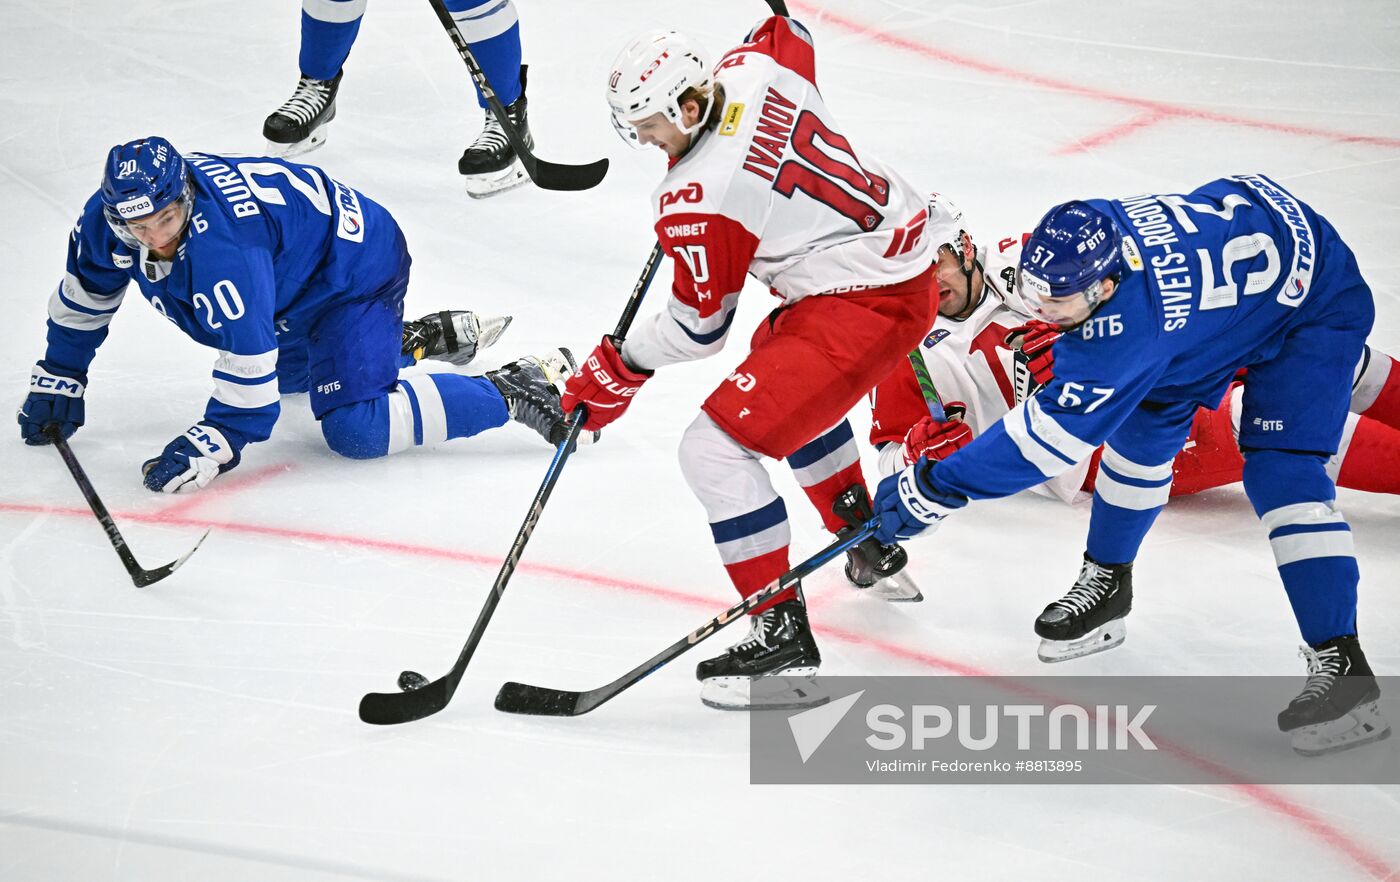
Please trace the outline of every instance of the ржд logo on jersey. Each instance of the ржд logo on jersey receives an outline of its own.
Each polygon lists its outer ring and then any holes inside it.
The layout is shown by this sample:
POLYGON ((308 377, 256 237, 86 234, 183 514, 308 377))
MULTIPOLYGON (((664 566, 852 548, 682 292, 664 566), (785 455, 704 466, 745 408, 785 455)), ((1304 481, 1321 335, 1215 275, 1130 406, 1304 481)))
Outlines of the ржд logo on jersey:
POLYGON ((690 182, 683 187, 677 190, 664 193, 660 196, 659 210, 664 212, 667 207, 680 202, 693 203, 698 203, 702 201, 704 195, 702 185, 698 182, 690 182))

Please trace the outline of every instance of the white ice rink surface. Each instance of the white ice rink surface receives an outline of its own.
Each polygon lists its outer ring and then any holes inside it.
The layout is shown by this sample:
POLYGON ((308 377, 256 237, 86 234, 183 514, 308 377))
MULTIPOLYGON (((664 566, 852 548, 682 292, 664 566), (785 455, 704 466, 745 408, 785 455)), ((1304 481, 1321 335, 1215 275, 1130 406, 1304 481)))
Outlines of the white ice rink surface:
MULTIPOLYGON (((700 706, 692 663, 729 643, 736 627, 593 714, 578 719, 512 718, 491 709, 491 697, 506 678, 581 690, 608 681, 733 601, 699 508, 682 482, 673 450, 699 402, 740 358, 747 332, 773 303, 757 286, 747 294, 730 349, 712 361, 665 370, 600 445, 573 458, 453 704, 416 725, 370 728, 355 716, 362 692, 390 689, 404 667, 439 676, 455 657, 549 461, 550 450, 522 427, 363 464, 329 454, 303 401, 288 397, 276 435, 203 495, 161 498, 140 487, 137 467, 202 413, 213 355, 177 333, 137 297, 123 307, 90 375, 87 422, 73 446, 147 567, 179 555, 211 526, 208 542, 173 579, 134 590, 54 451, 23 447, 13 427, 0 433, 0 879, 11 882, 74 880, 853 879, 1400 879, 1400 787, 750 787, 745 717, 700 706)), ((1027 229, 1050 204, 1070 197, 1182 191, 1222 174, 1265 171, 1326 214, 1354 249, 1378 299, 1374 345, 1400 352, 1400 18, 1393 0, 1247 3, 796 1, 792 9, 814 32, 822 91, 854 143, 960 203, 984 239, 1027 229)), ((651 244, 647 194, 664 169, 660 154, 634 154, 610 131, 601 92, 611 55, 633 33, 659 25, 686 27, 718 55, 765 11, 757 0, 712 2, 519 0, 539 155, 561 161, 613 160, 604 184, 582 195, 525 188, 485 202, 465 198, 454 161, 480 124, 465 72, 425 2, 374 0, 349 63, 328 145, 308 157, 391 208, 416 257, 408 312, 464 307, 516 315, 510 332, 473 370, 562 343, 585 351, 614 324, 651 244)), ((299 4, 288 2, 0 0, 0 203, 3 207, 0 392, 17 406, 43 342, 46 301, 62 273, 65 238, 113 143, 159 132, 187 151, 260 152, 262 121, 295 84, 299 4)), ((977 505, 911 550, 928 602, 894 607, 851 595, 835 567, 807 583, 828 674, 1040 674, 1030 622, 1075 576, 1089 512, 1033 497, 977 505)), ((1262 531, 1238 485, 1171 503, 1141 551, 1130 640, 1118 650, 1053 669, 1057 673, 1302 674, 1297 632, 1262 531)), ((1400 675, 1400 500, 1341 491, 1362 567, 1361 632, 1377 673, 1400 675)), ((785 467, 774 465, 793 518, 795 560, 820 546, 824 535, 785 467)), ((663 269, 644 310, 659 308, 670 278, 663 269)))

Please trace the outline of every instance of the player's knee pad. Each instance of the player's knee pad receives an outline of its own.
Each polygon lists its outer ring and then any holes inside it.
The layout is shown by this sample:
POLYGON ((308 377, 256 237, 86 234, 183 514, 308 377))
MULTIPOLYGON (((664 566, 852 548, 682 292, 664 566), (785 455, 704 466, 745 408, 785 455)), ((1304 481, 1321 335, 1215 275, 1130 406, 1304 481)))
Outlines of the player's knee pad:
POLYGON ((682 473, 692 491, 705 507, 712 521, 759 508, 777 498, 766 470, 760 461, 758 454, 740 445, 702 411, 684 432, 678 453, 682 473))
POLYGON ((1320 453, 1242 448, 1244 457, 1243 480, 1246 493, 1259 517, 1285 506, 1311 502, 1331 502, 1336 498, 1335 485, 1326 470, 1327 456, 1320 453))
POLYGON ((329 448, 340 455, 354 459, 371 459, 386 455, 389 451, 389 422, 386 401, 382 398, 377 400, 359 402, 335 408, 325 414, 320 421, 323 435, 329 448))

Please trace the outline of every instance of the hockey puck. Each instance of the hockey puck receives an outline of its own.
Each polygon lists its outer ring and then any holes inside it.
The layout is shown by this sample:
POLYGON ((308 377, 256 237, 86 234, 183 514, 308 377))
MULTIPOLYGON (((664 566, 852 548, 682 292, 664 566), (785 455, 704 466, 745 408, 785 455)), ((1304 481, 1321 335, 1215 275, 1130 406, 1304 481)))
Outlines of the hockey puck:
POLYGON ((403 671, 398 678, 398 685, 401 690, 407 692, 417 690, 428 684, 428 679, 418 672, 412 671, 403 671))

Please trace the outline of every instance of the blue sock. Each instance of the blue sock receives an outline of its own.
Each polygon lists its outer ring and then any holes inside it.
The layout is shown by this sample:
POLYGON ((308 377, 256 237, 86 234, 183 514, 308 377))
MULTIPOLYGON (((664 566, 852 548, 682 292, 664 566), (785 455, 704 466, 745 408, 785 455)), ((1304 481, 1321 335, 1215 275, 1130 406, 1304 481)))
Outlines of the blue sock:
POLYGON ((301 41, 299 65, 303 75, 322 80, 332 80, 341 69, 357 36, 361 20, 366 7, 366 0, 327 0, 332 6, 317 6, 320 18, 315 17, 304 9, 301 16, 301 41))
MULTIPOLYGON (((522 56, 517 12, 511 0, 447 0, 445 4, 503 106, 511 104, 521 95, 520 68, 522 56)), ((478 91, 478 103, 484 109, 487 103, 478 91)))
POLYGON ((1268 534, 1278 569, 1304 640, 1312 646, 1335 637, 1354 633, 1359 576, 1349 525, 1334 506, 1335 486, 1325 472, 1326 455, 1290 451, 1245 449, 1244 485, 1247 493, 1268 534))

